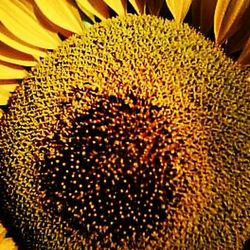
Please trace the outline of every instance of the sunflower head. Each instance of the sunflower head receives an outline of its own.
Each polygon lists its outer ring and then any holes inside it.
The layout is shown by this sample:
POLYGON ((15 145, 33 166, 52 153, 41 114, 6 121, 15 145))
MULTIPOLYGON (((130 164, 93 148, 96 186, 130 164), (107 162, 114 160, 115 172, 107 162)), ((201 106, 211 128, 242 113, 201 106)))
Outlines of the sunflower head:
POLYGON ((152 16, 128 16, 115 18, 94 26, 81 36, 72 36, 33 69, 11 98, 8 112, 3 117, 0 128, 1 168, 0 179, 4 209, 11 215, 13 222, 30 248, 59 249, 89 247, 97 249, 132 249, 184 247, 203 248, 209 245, 215 248, 232 246, 236 240, 241 246, 250 230, 248 223, 249 215, 245 208, 250 206, 244 186, 249 182, 249 162, 248 158, 249 142, 244 134, 248 133, 250 124, 245 115, 249 107, 247 100, 250 91, 246 72, 222 53, 220 49, 187 26, 152 16), (238 173, 241 169, 247 178, 240 183, 238 173), (237 206, 233 202, 236 198, 237 206))

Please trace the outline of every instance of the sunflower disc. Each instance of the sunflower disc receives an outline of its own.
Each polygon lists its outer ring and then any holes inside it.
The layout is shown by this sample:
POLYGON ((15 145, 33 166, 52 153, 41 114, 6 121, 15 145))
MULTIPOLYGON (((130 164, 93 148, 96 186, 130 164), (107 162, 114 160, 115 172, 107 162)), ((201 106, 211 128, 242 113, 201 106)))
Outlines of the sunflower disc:
POLYGON ((248 116, 250 91, 246 72, 238 65, 224 55, 222 51, 186 25, 151 16, 139 16, 127 15, 96 24, 81 35, 75 35, 64 42, 55 52, 51 53, 32 70, 10 99, 8 110, 1 120, 0 133, 0 195, 4 213, 19 236, 17 240, 28 249, 240 249, 250 234, 250 201, 248 196, 250 184, 249 143, 250 120, 248 116))

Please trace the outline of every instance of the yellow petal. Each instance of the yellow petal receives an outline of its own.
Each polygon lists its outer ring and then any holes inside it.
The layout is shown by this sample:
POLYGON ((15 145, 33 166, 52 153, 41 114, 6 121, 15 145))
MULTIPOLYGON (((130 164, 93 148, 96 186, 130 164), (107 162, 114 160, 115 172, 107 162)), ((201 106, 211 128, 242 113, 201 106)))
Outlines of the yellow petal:
POLYGON ((164 0, 157 0, 151 1, 153 0, 147 0, 146 4, 150 14, 158 16, 164 2, 164 0))
MULTIPOLYGON (((0 250, 15 250, 18 248, 15 245, 15 244, 11 238, 5 238, 7 231, 0 222, 0 250)), ((0 118, 3 113, 3 112, 0 108, 0 118)))
POLYGON ((49 27, 44 24, 42 20, 38 20, 34 12, 34 7, 30 1, 26 0, 0 0, 0 20, 7 29, 11 32, 17 37, 23 41, 36 47, 54 49, 59 45, 60 45, 61 41, 57 34, 49 30, 49 27))
POLYGON ((246 65, 250 65, 250 38, 249 38, 240 56, 238 60, 239 63, 246 65))
POLYGON ((45 57, 47 53, 46 52, 46 51, 36 47, 30 45, 22 41, 16 37, 10 32, 1 24, 0 25, 0 41, 17 50, 27 54, 31 55, 35 58, 38 59, 41 57, 45 57))
POLYGON ((8 63, 1 61, 0 62, 0 80, 15 79, 23 79, 27 74, 27 72, 23 67, 8 63))
POLYGON ((216 41, 219 44, 223 43, 226 40, 231 36, 237 31, 239 27, 239 23, 246 10, 248 9, 250 4, 250 0, 218 0, 215 11, 214 22, 214 29, 216 41))
POLYGON ((40 10, 49 21, 54 24, 66 30, 70 31, 74 33, 80 34, 83 32, 84 28, 80 15, 73 1, 71 0, 55 0, 51 1, 45 0, 34 0, 40 10))
POLYGON ((213 24, 214 14, 217 1, 218 0, 193 0, 192 3, 192 21, 195 26, 200 29, 201 32, 206 33, 209 31, 213 24))
POLYGON ((183 21, 186 16, 192 2, 192 0, 166 0, 166 2, 175 20, 180 23, 183 22, 183 21))
POLYGON ((119 15, 125 15, 127 12, 127 0, 104 0, 105 3, 111 8, 119 15))
POLYGON ((109 18, 109 9, 107 5, 105 4, 103 0, 76 0, 76 2, 80 8, 83 12, 87 10, 89 12, 96 16, 101 20, 109 18))
POLYGON ((237 32, 228 39, 228 42, 226 47, 228 53, 233 53, 243 49, 247 42, 249 37, 250 37, 250 20, 249 16, 250 10, 250 4, 248 8, 245 12, 239 23, 239 27, 237 32))
MULTIPOLYGON (((96 21, 95 22, 95 17, 93 13, 89 12, 86 8, 83 8, 85 7, 81 5, 80 7, 78 4, 78 6, 85 16, 90 19, 91 22, 95 23, 96 21)), ((85 25, 85 27, 89 27, 87 26, 92 23, 88 22, 88 19, 87 22, 84 18, 83 22, 85 25)))
POLYGON ((10 97, 12 92, 15 90, 18 85, 19 84, 15 81, 6 81, 0 80, 0 106, 5 105, 7 105, 9 97, 10 97))
POLYGON ((20 80, 0 80, 0 89, 5 91, 12 92, 14 91, 16 87, 20 84, 20 80))
POLYGON ((90 12, 82 6, 80 7, 79 5, 79 7, 86 17, 89 18, 93 23, 97 22, 95 20, 95 16, 90 12))
POLYGON ((15 244, 11 238, 6 238, 1 241, 0 242, 0 250, 16 250, 17 248, 15 245, 15 244))
POLYGON ((6 236, 7 231, 0 222, 0 242, 3 238, 4 240, 5 234, 6 236))
POLYGON ((129 0, 129 1, 138 14, 144 14, 146 11, 146 0, 129 0))
POLYGON ((0 107, 0 118, 3 116, 4 112, 0 107))
POLYGON ((15 64, 23 66, 32 66, 36 65, 37 62, 35 60, 32 56, 26 54, 15 50, 5 44, 1 42, 0 43, 0 60, 6 62, 15 64))

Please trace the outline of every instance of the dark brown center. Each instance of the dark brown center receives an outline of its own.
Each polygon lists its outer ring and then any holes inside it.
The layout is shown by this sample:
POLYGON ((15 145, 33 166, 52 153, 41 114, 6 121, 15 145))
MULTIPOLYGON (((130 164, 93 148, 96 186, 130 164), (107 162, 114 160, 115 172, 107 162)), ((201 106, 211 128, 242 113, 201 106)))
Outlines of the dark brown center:
POLYGON ((182 142, 174 139, 172 135, 174 130, 168 118, 167 108, 155 106, 147 100, 137 98, 130 93, 126 100, 112 96, 99 96, 89 109, 75 110, 74 115, 70 114, 67 122, 63 121, 61 128, 52 140, 51 146, 54 150, 53 156, 47 155, 45 161, 40 162, 41 186, 45 194, 45 206, 61 216, 74 227, 80 229, 88 234, 97 233, 99 240, 112 235, 112 242, 119 241, 133 235, 146 234, 156 230, 167 217, 167 207, 173 198, 174 182, 170 182, 178 175, 172 165, 180 149, 182 142))

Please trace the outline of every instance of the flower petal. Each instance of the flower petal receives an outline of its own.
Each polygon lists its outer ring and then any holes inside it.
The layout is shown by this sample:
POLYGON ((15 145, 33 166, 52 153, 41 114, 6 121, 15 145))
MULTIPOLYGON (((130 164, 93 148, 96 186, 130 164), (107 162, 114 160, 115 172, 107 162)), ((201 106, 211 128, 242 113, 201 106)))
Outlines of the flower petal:
POLYGON ((24 42, 16 37, 10 32, 0 23, 0 41, 1 41, 14 49, 33 56, 34 58, 38 59, 41 57, 45 57, 46 53, 47 55, 46 51, 37 47, 32 46, 24 42))
MULTIPOLYGON (((76 0, 76 2, 80 9, 84 12, 87 10, 89 12, 101 19, 101 20, 109 18, 109 9, 107 5, 105 4, 103 0, 76 0)), ((47 0, 43 0, 45 1, 47 0)))
POLYGON ((226 53, 230 54, 234 53, 243 49, 247 42, 249 37, 250 37, 250 29, 246 30, 243 28, 241 28, 241 29, 228 39, 228 42, 226 48, 226 53))
POLYGON ((10 97, 12 92, 15 90, 18 85, 18 82, 13 80, 0 80, 0 106, 5 105, 7 105, 9 97, 10 97))
POLYGON ((0 62, 0 80, 5 79, 5 80, 10 79, 23 79, 27 74, 27 72, 23 67, 15 65, 1 61, 0 62))
POLYGON ((129 1, 134 8, 138 14, 144 14, 146 10, 146 0, 129 0, 129 1))
POLYGON ((0 107, 0 118, 3 116, 4 112, 0 107))
POLYGON ((147 0, 146 3, 147 3, 147 7, 148 9, 150 14, 158 16, 163 4, 164 0, 157 0, 151 1, 153 0, 147 0))
POLYGON ((0 88, 6 90, 4 91, 12 92, 14 91, 16 87, 20 84, 19 82, 21 81, 19 80, 20 81, 16 80, 0 80, 0 88))
POLYGON ((180 23, 183 22, 183 21, 186 16, 192 2, 192 0, 166 0, 166 2, 172 14, 176 21, 180 23))
POLYGON ((246 65, 250 65, 250 38, 249 38, 240 56, 238 60, 239 63, 246 65))
POLYGON ((34 0, 40 10, 49 21, 54 24, 66 30, 70 31, 74 33, 80 34, 82 33, 84 29, 79 12, 76 7, 73 1, 71 0, 56 0, 52 1, 42 0, 34 0))
POLYGON ((4 240, 5 234, 6 236, 7 231, 3 226, 0 221, 0 242, 3 238, 4 240))
POLYGON ((225 41, 236 32, 239 28, 240 21, 245 12, 249 7, 250 3, 250 0, 218 0, 215 11, 214 22, 214 29, 216 41, 219 45, 225 41))
POLYGON ((1 42, 0 43, 0 60, 11 63, 23 66, 33 66, 37 63, 33 57, 29 55, 18 51, 13 49, 5 44, 1 42))
MULTIPOLYGON (((16 250, 17 248, 15 245, 15 244, 11 238, 7 238, 3 239, 0 243, 0 250, 16 250)), ((1 118, 1 113, 0 116, 1 118)))
POLYGON ((192 3, 192 21, 195 26, 200 29, 201 32, 206 33, 209 31, 213 24, 214 14, 217 1, 218 0, 193 0, 192 3))
POLYGON ((46 26, 42 21, 37 19, 34 11, 34 7, 30 1, 26 0, 0 0, 0 15, 1 19, 0 20, 7 29, 11 32, 17 37, 23 41, 36 47, 54 49, 61 43, 61 41, 57 34, 48 29, 48 25, 46 26))
POLYGON ((105 3, 111 8, 119 15, 125 15, 127 12, 127 0, 104 0, 105 3))

